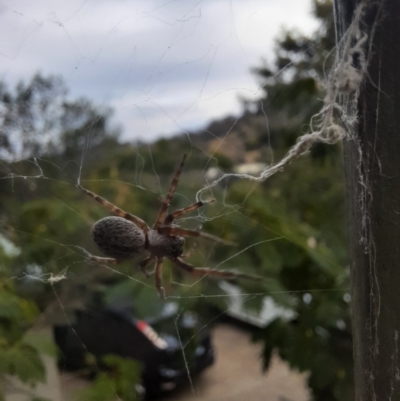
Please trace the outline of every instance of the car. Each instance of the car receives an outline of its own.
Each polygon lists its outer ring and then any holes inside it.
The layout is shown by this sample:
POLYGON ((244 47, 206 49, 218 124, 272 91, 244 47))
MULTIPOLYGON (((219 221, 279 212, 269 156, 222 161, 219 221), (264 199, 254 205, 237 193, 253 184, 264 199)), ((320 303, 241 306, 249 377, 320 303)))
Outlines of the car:
POLYGON ((142 366, 142 382, 147 396, 152 397, 173 389, 188 380, 188 374, 192 375, 197 374, 213 364, 215 356, 210 334, 201 322, 197 314, 192 311, 179 312, 179 303, 158 300, 157 308, 152 308, 152 313, 147 312, 144 317, 132 304, 132 298, 128 302, 119 299, 107 304, 97 302, 79 310, 75 310, 75 322, 71 325, 54 325, 54 339, 61 352, 59 363, 61 367, 67 370, 78 370, 85 367, 85 360, 87 352, 94 355, 99 362, 105 354, 114 354, 140 361, 142 366))

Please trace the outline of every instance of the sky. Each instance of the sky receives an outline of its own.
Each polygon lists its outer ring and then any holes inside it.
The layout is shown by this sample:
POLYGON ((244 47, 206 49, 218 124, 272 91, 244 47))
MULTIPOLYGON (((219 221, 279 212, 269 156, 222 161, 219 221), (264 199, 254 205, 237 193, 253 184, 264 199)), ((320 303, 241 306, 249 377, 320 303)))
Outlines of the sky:
POLYGON ((72 98, 84 96, 101 106, 111 106, 114 110, 113 122, 120 126, 122 139, 148 141, 203 127, 213 119, 241 112, 240 98, 255 100, 260 95, 259 83, 250 69, 261 65, 262 60, 272 61, 275 41, 283 28, 295 28, 305 33, 311 33, 318 26, 312 15, 311 0, 69 0, 0 0, 0 79, 12 87, 20 80, 29 81, 36 72, 46 75, 55 74, 63 77, 72 98))

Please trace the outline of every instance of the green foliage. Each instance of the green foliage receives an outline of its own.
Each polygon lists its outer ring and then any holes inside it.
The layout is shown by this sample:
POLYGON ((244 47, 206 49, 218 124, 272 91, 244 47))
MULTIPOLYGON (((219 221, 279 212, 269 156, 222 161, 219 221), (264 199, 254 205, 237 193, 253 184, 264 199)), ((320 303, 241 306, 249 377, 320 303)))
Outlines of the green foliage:
POLYGON ((52 340, 44 335, 40 333, 29 332, 24 335, 24 343, 31 346, 41 354, 48 355, 52 357, 56 357, 58 353, 58 349, 52 340))
POLYGON ((38 341, 32 342, 25 334, 26 330, 31 326, 38 314, 38 309, 34 303, 19 296, 14 292, 13 286, 5 281, 0 281, 0 379, 6 375, 15 376, 23 382, 34 384, 39 381, 44 381, 45 375, 45 369, 39 353, 38 341))
POLYGON ((24 382, 34 383, 38 381, 44 381, 45 375, 45 370, 37 350, 30 346, 22 343, 15 343, 12 345, 7 345, 7 347, 3 346, 0 350, 0 374, 8 374, 14 376, 16 376, 24 382))
MULTIPOLYGON (((240 181, 231 186, 226 200, 228 204, 239 205, 239 213, 231 216, 224 226, 227 232, 237 232, 233 240, 239 242, 239 249, 252 248, 230 261, 230 266, 266 277, 271 280, 257 288, 251 283, 241 283, 246 292, 269 292, 276 302, 293 310, 297 316, 289 321, 277 320, 256 335, 255 339, 264 343, 264 367, 268 367, 273 350, 278 350, 279 355, 294 368, 309 372, 309 384, 315 400, 351 400, 353 396, 353 371, 349 308, 346 301, 349 275, 344 234, 344 193, 340 159, 336 157, 318 161, 318 169, 315 161, 311 157, 302 159, 301 166, 295 163, 282 174, 272 177, 269 181, 254 188, 252 184, 240 181), (255 246, 259 242, 275 238, 279 239, 255 246)), ((235 252, 227 249, 224 258, 235 252)))
POLYGON ((83 223, 78 213, 69 213, 73 209, 78 210, 77 204, 82 194, 70 192, 71 184, 67 175, 75 170, 67 161, 76 155, 76 149, 85 147, 85 133, 90 131, 92 147, 101 143, 109 149, 116 144, 116 132, 111 129, 109 124, 110 110, 100 109, 84 99, 73 101, 67 99, 65 86, 59 77, 44 77, 39 74, 26 84, 21 82, 13 91, 0 83, 0 101, 3 111, 0 132, 0 158, 9 160, 32 155, 39 157, 47 153, 49 158, 42 161, 42 173, 53 177, 55 182, 24 181, 24 175, 40 174, 38 166, 32 160, 1 164, 1 177, 7 177, 12 171, 22 179, 1 180, 0 189, 2 195, 0 202, 0 382, 4 375, 10 375, 32 385, 45 379, 45 371, 40 354, 45 353, 55 356, 56 350, 52 341, 41 335, 28 331, 36 321, 41 309, 46 307, 54 298, 51 288, 40 278, 59 273, 59 265, 56 261, 60 257, 67 261, 64 247, 56 247, 52 239, 60 239, 60 228, 64 242, 73 243, 77 238, 76 231, 83 223), (23 277, 27 273, 39 278, 23 277), (61 229, 60 220, 65 223, 61 229), (59 200, 54 202, 54 196, 59 200))
MULTIPOLYGON (((240 231, 240 247, 246 247, 265 238, 279 236, 284 238, 253 249, 236 262, 253 266, 255 271, 274 279, 287 291, 284 295, 271 293, 276 302, 290 305, 297 317, 289 321, 276 320, 255 337, 264 344, 264 367, 268 368, 273 350, 277 350, 280 356, 296 369, 309 372, 309 384, 314 400, 323 401, 349 401, 354 398, 351 329, 347 292, 349 276, 344 230, 344 194, 341 159, 338 147, 319 145, 312 149, 310 157, 304 156, 280 173, 254 189, 252 184, 240 182, 230 188, 228 200, 241 207, 240 213, 253 223, 246 232, 240 231)), ((334 45, 334 29, 331 2, 314 0, 315 13, 321 22, 321 28, 312 39, 299 33, 285 32, 277 42, 276 63, 272 66, 264 66, 256 70, 264 86, 263 107, 255 114, 266 112, 269 117, 269 132, 260 131, 260 145, 273 146, 275 155, 282 156, 304 131, 311 118, 321 107, 319 99, 323 97, 321 81, 332 60, 327 58, 328 52, 334 45), (284 67, 284 73, 277 74, 284 67)), ((245 223, 239 218, 235 225, 245 223)))
POLYGON ((131 359, 125 358, 110 354, 103 357, 101 362, 109 369, 96 377, 94 384, 90 388, 79 391, 77 397, 79 401, 114 401, 116 396, 123 401, 137 401, 141 399, 141 396, 138 392, 138 388, 141 378, 141 368, 139 363, 131 359))
POLYGON ((100 374, 97 378, 93 385, 89 388, 81 391, 77 398, 81 401, 113 401, 116 393, 116 387, 115 382, 104 374, 100 374))

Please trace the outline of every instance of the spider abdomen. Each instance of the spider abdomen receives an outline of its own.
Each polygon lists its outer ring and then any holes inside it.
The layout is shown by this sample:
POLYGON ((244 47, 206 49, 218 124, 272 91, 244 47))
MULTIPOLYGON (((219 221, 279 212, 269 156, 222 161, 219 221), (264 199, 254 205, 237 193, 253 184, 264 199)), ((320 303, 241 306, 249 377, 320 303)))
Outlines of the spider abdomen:
POLYGON ((95 223, 92 230, 92 236, 95 243, 104 254, 119 260, 129 259, 135 256, 145 245, 145 233, 133 223, 121 217, 110 216, 102 219, 95 223))
POLYGON ((175 258, 181 256, 183 252, 184 238, 178 236, 174 236, 170 237, 160 233, 156 230, 150 230, 148 233, 148 251, 153 255, 159 257, 168 257, 175 258))

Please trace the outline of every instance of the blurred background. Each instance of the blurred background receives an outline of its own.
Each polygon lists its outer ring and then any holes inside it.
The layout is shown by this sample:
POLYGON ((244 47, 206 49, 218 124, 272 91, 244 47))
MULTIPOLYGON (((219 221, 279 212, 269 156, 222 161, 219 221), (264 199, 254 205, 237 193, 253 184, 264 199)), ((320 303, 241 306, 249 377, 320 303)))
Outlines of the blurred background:
POLYGON ((318 401, 353 400, 353 378, 343 177, 340 145, 315 145, 309 153, 263 183, 241 179, 240 174, 258 175, 268 166, 281 159, 299 136, 309 131, 311 118, 320 110, 324 96, 324 82, 334 58, 335 34, 330 0, 238 1, 41 1, 33 3, 23 0, 0 3, 0 194, 0 400, 125 400, 160 399, 318 401), (180 226, 204 231, 237 244, 232 247, 200 239, 186 241, 186 251, 194 250, 188 261, 195 266, 234 270, 265 277, 265 281, 232 280, 193 277, 165 261, 162 276, 168 299, 160 300, 152 278, 146 278, 137 267, 142 257, 114 266, 97 265, 88 259, 84 250, 100 256, 91 238, 91 226, 109 212, 77 188, 78 183, 152 225, 176 169, 186 152, 188 159, 171 206, 173 210, 194 203, 199 189, 203 199, 216 198, 216 202, 177 221, 180 226), (212 187, 208 186, 227 172, 233 174, 212 187))

